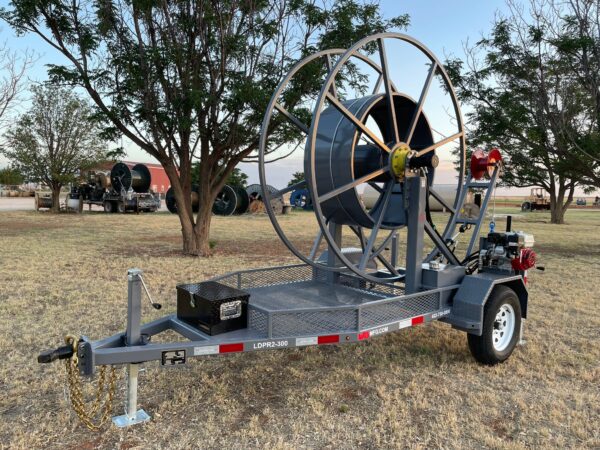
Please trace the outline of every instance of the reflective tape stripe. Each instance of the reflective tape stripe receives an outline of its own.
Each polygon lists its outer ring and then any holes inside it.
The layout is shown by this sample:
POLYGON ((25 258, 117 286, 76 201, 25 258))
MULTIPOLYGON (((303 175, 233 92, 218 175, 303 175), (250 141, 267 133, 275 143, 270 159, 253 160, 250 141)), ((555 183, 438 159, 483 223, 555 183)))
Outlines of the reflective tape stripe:
POLYGON ((194 353, 193 351, 194 356, 208 355, 213 354, 218 354, 219 352, 219 348, 218 344, 213 346, 194 347, 194 353))
POLYGON ((316 345, 318 344, 318 339, 315 335, 315 337, 296 338, 296 345, 297 347, 301 346, 316 345))
POLYGON ((424 316, 420 316, 416 317, 413 317, 412 320, 412 326, 424 323, 424 316))
POLYGON ((323 336, 319 336, 318 339, 318 344, 323 344, 338 343, 339 341, 339 335, 327 335, 323 336))
POLYGON ((242 352, 244 349, 244 344, 242 343, 235 343, 231 344, 221 344, 219 347, 219 353, 221 353, 242 352))
POLYGON ((399 322, 399 329, 400 329, 412 326, 412 319, 406 319, 399 322))

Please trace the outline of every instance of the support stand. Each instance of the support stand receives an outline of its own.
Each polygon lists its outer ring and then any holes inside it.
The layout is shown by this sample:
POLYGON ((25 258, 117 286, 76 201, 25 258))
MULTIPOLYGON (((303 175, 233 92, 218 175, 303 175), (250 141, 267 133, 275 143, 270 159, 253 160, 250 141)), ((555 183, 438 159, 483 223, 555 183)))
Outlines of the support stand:
MULTIPOLYGON (((126 336, 126 340, 127 346, 133 346, 140 345, 141 341, 141 293, 142 284, 141 277, 142 271, 139 269, 130 269, 128 272, 128 312, 126 336)), ((132 363, 127 366, 128 377, 127 384, 127 400, 125 414, 113 417, 113 423, 118 427, 125 427, 144 422, 149 421, 151 417, 142 409, 137 410, 137 396, 138 382, 139 364, 132 363)))
POLYGON ((421 291, 422 277, 423 245, 424 235, 425 213, 425 188, 426 178, 421 176, 413 176, 407 178, 405 184, 408 190, 408 201, 409 209, 407 241, 405 292, 409 294, 415 293, 421 291))
POLYGON ((525 340, 524 337, 524 331, 525 319, 522 318, 521 320, 521 324, 519 332, 519 338, 518 345, 521 346, 525 345, 527 342, 526 338, 525 340))

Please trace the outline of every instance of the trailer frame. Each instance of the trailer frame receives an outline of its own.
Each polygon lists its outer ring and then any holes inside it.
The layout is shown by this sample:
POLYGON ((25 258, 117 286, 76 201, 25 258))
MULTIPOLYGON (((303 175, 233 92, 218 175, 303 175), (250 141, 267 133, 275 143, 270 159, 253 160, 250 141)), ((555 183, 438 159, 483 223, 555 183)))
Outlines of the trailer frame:
MULTIPOLYGON (((448 277, 446 285, 410 294, 404 294, 402 287, 385 283, 375 285, 350 274, 342 274, 343 279, 340 284, 330 284, 324 278, 325 274, 305 264, 297 264, 234 272, 211 279, 250 292, 248 328, 211 336, 177 318, 174 313, 142 325, 142 270, 134 269, 128 270, 128 310, 126 331, 97 341, 82 337, 77 346, 79 371, 82 375, 93 376, 95 366, 125 364, 159 361, 163 366, 185 364, 189 358, 230 353, 301 347, 313 345, 353 343, 398 330, 440 320, 469 333, 480 334, 483 307, 494 286, 520 284, 524 319, 526 315, 527 294, 520 275, 508 276, 486 272, 484 277, 461 276, 456 270, 448 277), (309 296, 319 289, 330 295, 315 299, 314 306, 296 307, 291 303, 301 289, 309 296), (171 329, 188 341, 155 344, 151 342, 152 336, 171 329), (265 309, 266 302, 287 291, 287 298, 275 309, 265 309), (455 300, 459 292, 472 292, 471 298, 477 298, 477 306, 462 298, 455 300), (465 325, 464 311, 471 311, 469 325, 465 325), (351 303, 334 305, 332 298, 351 303), (478 289, 472 290, 473 278, 477 279, 478 289), (289 281, 289 274, 299 279, 289 281), (277 285, 269 280, 280 279, 277 285)), ((445 272, 431 269, 424 264, 423 272, 445 272)))

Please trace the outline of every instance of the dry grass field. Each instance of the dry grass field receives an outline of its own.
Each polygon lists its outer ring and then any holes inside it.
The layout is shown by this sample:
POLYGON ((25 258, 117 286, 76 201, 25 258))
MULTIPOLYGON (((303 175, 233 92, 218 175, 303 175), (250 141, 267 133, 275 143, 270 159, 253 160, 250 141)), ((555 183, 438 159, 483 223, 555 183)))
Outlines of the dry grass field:
MULTIPOLYGON (((215 255, 205 260, 180 256, 178 218, 167 214, 139 215, 84 214, 79 216, 28 212, 0 213, 0 448, 153 448, 285 448, 467 448, 600 448, 600 212, 570 211, 565 226, 552 226, 546 213, 534 213, 515 219, 515 228, 534 232, 544 271, 530 275, 530 317, 526 324, 527 346, 519 347, 506 364, 491 368, 477 365, 468 353, 465 334, 440 323, 408 329, 354 345, 250 353, 193 360, 180 370, 162 369, 155 363, 147 364, 140 377, 139 403, 153 416, 150 423, 124 430, 112 427, 94 434, 79 423, 67 402, 64 364, 37 365, 38 351, 58 345, 66 333, 102 338, 126 328, 126 269, 140 266, 151 291, 164 308, 159 313, 144 303, 145 321, 175 310, 175 284, 200 280, 240 268, 249 268, 296 261, 276 238, 267 217, 250 216, 213 219, 212 239, 216 242, 215 255)), ((305 224, 310 215, 294 214, 283 219, 292 223, 298 235, 309 234, 305 224)), ((124 369, 120 369, 115 414, 122 412, 124 369)))

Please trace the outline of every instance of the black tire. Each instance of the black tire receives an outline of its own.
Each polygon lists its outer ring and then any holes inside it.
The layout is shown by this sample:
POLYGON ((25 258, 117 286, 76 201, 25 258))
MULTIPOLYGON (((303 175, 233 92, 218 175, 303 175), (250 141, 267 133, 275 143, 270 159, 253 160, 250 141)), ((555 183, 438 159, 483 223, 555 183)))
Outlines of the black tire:
POLYGON ((116 208, 119 213, 125 213, 126 211, 126 207, 124 202, 123 201, 119 201, 117 204, 117 208, 116 208))
POLYGON ((526 211, 530 211, 531 209, 531 203, 529 202, 525 202, 521 205, 521 209, 524 213, 526 211))
MULTIPOLYGON (((519 340, 521 325, 521 308, 519 300, 515 292, 510 288, 503 286, 497 286, 493 290, 489 297, 484 309, 483 328, 481 337, 470 333, 467 335, 469 348, 474 358, 480 363, 488 365, 494 365, 503 362, 509 358, 517 344, 519 340), (498 333, 501 333, 498 327, 503 326, 501 322, 496 320, 497 315, 501 312, 501 307, 504 314, 511 314, 504 309, 512 309, 514 316, 514 327, 512 330, 512 335, 505 348, 498 349, 494 344, 494 340, 498 338, 498 333), (496 330, 497 334, 493 334, 496 330)), ((503 321, 505 326, 508 321, 503 321)))
POLYGON ((114 208, 113 207, 113 203, 109 201, 105 201, 104 204, 104 212, 108 213, 112 213, 114 208))

